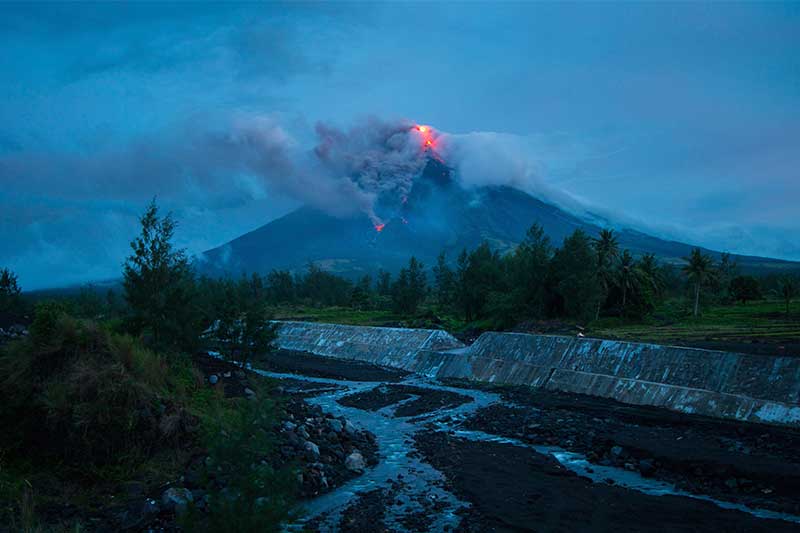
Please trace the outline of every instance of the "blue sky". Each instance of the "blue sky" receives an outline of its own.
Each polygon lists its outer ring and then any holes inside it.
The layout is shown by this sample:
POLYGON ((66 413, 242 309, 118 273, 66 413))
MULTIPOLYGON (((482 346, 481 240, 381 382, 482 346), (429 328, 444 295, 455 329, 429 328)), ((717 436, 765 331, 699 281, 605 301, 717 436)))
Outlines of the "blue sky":
POLYGON ((224 174, 224 165, 198 139, 198 131, 222 135, 236 120, 264 117, 279 122, 297 144, 312 146, 314 125, 320 120, 346 128, 366 116, 413 119, 452 133, 495 132, 518 138, 541 180, 609 213, 662 235, 728 251, 800 259, 800 4, 469 4, 429 3, 392 4, 44 4, 0 5, 0 232, 0 263, 16 270, 25 289, 117 276, 136 228, 136 218, 153 194, 180 219, 179 242, 196 253, 255 228, 298 205, 298 197, 238 173, 224 174), (220 172, 203 172, 210 165, 220 172))

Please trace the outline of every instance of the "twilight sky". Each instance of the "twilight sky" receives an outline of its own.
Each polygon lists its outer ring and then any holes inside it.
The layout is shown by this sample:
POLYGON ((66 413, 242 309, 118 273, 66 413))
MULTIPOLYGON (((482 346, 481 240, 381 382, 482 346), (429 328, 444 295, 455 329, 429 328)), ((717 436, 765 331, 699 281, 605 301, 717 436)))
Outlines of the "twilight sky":
POLYGON ((136 228, 136 218, 153 195, 180 219, 178 242, 196 254, 261 225, 298 205, 297 195, 254 178, 208 139, 242 142, 240 124, 281 124, 270 132, 290 144, 312 147, 317 121, 348 128, 367 117, 408 118, 451 133, 496 132, 522 150, 540 180, 614 216, 658 234, 722 250, 800 260, 800 4, 465 4, 432 2, 404 4, 74 4, 0 5, 0 265, 15 269, 25 290, 117 276, 136 228))

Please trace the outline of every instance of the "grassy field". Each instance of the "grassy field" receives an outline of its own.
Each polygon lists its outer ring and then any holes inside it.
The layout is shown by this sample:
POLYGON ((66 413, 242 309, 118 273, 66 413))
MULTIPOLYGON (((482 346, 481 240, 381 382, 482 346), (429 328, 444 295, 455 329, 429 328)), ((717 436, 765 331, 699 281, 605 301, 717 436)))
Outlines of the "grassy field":
POLYGON ((281 307, 273 310, 273 317, 278 320, 285 320, 306 321, 352 325, 377 326, 395 325, 403 321, 402 317, 388 310, 358 310, 347 307, 327 307, 323 308, 305 307, 281 307))
POLYGON ((591 334, 598 337, 666 343, 750 343, 791 344, 800 343, 800 302, 793 302, 787 317, 783 301, 767 300, 742 304, 710 306, 702 310, 701 316, 693 317, 684 301, 669 301, 654 313, 652 317, 640 323, 629 323, 616 319, 602 319, 592 324, 591 334))
MULTIPOLYGON (((766 300, 744 304, 710 305, 703 308, 701 316, 693 318, 688 301, 676 299, 664 303, 652 316, 635 322, 614 318, 603 318, 589 325, 587 334, 592 337, 671 344, 682 344, 708 348, 750 352, 800 355, 800 301, 792 303, 787 317, 783 302, 776 300, 766 300)), ((457 333, 467 330, 485 330, 489 326, 480 323, 466 324, 455 317, 436 315, 432 312, 427 312, 416 318, 410 319, 387 310, 356 310, 345 307, 314 308, 310 307, 288 307, 275 310, 275 319, 335 323, 352 325, 418 327, 438 328, 457 333)))

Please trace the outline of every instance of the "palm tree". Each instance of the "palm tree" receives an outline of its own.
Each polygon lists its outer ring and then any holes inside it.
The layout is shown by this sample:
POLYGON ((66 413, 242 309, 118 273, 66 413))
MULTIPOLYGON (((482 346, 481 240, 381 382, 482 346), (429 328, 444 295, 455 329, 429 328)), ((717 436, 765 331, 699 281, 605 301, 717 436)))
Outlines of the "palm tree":
POLYGON ((622 290, 622 309, 624 314, 627 302, 627 296, 629 291, 636 290, 640 285, 640 281, 641 275, 629 250, 625 249, 620 258, 617 277, 619 285, 622 290))
POLYGON ((663 275, 654 254, 648 253, 642 256, 639 261, 638 266, 639 271, 641 272, 645 282, 654 291, 655 295, 660 296, 664 289, 664 282, 663 275))
POLYGON ((791 300, 800 293, 800 287, 798 284, 797 280, 789 276, 785 276, 779 280, 778 289, 777 291, 779 296, 783 299, 786 307, 786 315, 789 316, 791 300))
POLYGON ((690 256, 682 258, 688 263, 682 268, 690 282, 694 283, 694 306, 693 315, 698 317, 699 307, 699 299, 701 286, 714 277, 713 263, 711 257, 705 254, 698 248, 694 248, 690 256))
POLYGON ((618 242, 613 230, 606 229, 602 229, 599 234, 598 238, 593 239, 593 243, 597 256, 597 270, 596 274, 599 282, 602 288, 602 296, 598 300, 595 319, 598 319, 602 305, 607 295, 612 276, 612 270, 611 268, 613 260, 617 258, 619 254, 619 247, 618 242))

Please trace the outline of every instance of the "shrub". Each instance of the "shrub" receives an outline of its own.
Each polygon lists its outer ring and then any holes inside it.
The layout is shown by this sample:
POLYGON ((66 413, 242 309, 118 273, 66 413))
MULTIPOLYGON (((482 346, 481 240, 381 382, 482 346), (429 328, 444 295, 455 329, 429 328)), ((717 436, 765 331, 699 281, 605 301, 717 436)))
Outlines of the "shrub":
POLYGON ((163 358, 139 346, 129 337, 112 334, 91 321, 79 321, 67 315, 59 305, 49 303, 38 306, 29 338, 9 345, 0 355, 1 396, 0 417, 6 429, 0 440, 7 448, 23 450, 28 457, 43 456, 74 464, 99 466, 143 457, 158 447, 166 444, 193 425, 190 419, 167 393, 169 371, 163 358))

